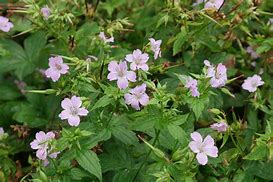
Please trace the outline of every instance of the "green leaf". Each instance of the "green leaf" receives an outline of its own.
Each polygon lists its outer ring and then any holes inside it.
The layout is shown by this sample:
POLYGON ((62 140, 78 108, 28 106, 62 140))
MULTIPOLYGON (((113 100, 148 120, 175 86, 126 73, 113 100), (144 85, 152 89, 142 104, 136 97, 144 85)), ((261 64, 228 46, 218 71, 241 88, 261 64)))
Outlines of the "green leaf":
POLYGON ((221 88, 221 91, 226 94, 234 98, 235 98, 235 95, 230 92, 227 88, 221 88))
POLYGON ((101 181, 102 181, 102 177, 101 166, 99 162, 99 160, 97 156, 93 151, 89 150, 78 150, 76 155, 76 159, 81 167, 83 168, 93 175, 94 175, 101 181))
POLYGON ((107 95, 106 95, 102 97, 96 102, 91 110, 98 109, 96 108, 104 107, 110 104, 111 104, 111 103, 113 99, 108 97, 107 95))
POLYGON ((184 26, 181 30, 181 31, 176 37, 176 39, 173 46, 173 56, 177 54, 177 53, 181 51, 181 48, 183 45, 187 40, 188 39, 187 34, 185 27, 184 26))
POLYGON ((38 112, 37 111, 32 105, 28 104, 22 104, 16 107, 17 112, 13 115, 13 119, 20 123, 26 123, 31 127, 37 127, 42 126, 47 124, 48 122, 47 120, 40 117, 40 113, 38 112))
POLYGON ((21 95, 19 91, 16 87, 16 86, 11 84, 7 82, 2 82, 0 85, 0 100, 13 100, 19 98, 21 95))
POLYGON ((87 172, 84 171, 78 168, 72 168, 71 171, 70 175, 73 179, 78 180, 80 180, 85 177, 89 177, 88 176, 87 172))
POLYGON ((255 146, 252 150, 248 155, 244 157, 244 159, 249 160, 260 160, 264 159, 267 155, 268 151, 266 144, 260 143, 260 145, 255 146))
POLYGON ((169 126, 168 124, 168 129, 169 133, 173 136, 173 138, 177 140, 181 143, 185 141, 186 139, 187 141, 187 137, 186 137, 187 135, 184 130, 181 127, 171 124, 169 126))
POLYGON ((0 68, 0 73, 4 73, 12 70, 16 70, 21 69, 20 66, 20 64, 26 60, 26 56, 24 50, 19 44, 14 41, 10 40, 6 40, 4 39, 0 41, 0 44, 3 49, 7 51, 7 53, 3 56, 0 57, 0 63, 1 61, 0 68))
POLYGON ((134 132, 129 130, 122 126, 115 126, 117 127, 113 127, 110 129, 114 137, 115 137, 119 140, 128 145, 134 145, 138 144, 138 140, 134 132))
POLYGON ((46 43, 46 33, 41 31, 39 31, 28 37, 24 42, 24 46, 27 58, 29 60, 32 62, 38 61, 39 55, 41 50, 45 47, 46 43))

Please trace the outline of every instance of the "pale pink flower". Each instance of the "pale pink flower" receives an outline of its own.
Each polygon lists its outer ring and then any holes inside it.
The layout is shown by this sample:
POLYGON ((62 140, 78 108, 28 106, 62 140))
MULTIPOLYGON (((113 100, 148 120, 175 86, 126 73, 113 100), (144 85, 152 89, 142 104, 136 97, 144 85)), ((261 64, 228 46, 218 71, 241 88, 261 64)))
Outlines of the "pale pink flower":
POLYGON ((222 5, 224 2, 224 0, 210 0, 206 1, 204 8, 207 9, 214 9, 219 10, 219 9, 222 5))
POLYGON ((60 79, 61 74, 65 74, 67 73, 69 68, 67 64, 63 63, 63 60, 61 56, 56 56, 58 57, 53 57, 49 58, 49 67, 45 72, 45 76, 46 74, 47 78, 51 78, 53 81, 54 82, 58 81, 59 77, 60 79))
POLYGON ((191 95, 194 97, 199 97, 200 95, 199 91, 198 90, 198 85, 197 87, 198 83, 197 80, 190 77, 189 77, 186 82, 186 83, 185 87, 189 89, 190 89, 191 95))
POLYGON ((1 16, 0 17, 0 30, 2 30, 4 32, 9 32, 12 27, 13 29, 14 24, 13 26, 13 23, 9 22, 9 19, 5 17, 1 16))
POLYGON ((110 72, 107 77, 110 81, 117 80, 117 84, 120 89, 124 89, 128 87, 128 80, 132 82, 135 82, 136 80, 136 73, 132 71, 128 71, 127 68, 127 64, 124 60, 122 63, 122 60, 119 64, 115 61, 111 61, 108 66, 108 69, 110 72))
POLYGON ((196 157, 199 164, 203 165, 207 164, 208 160, 208 157, 206 156, 214 157, 214 158, 218 156, 218 149, 215 145, 214 140, 210 135, 207 135, 203 142, 203 139, 199 132, 194 132, 190 134, 193 141, 190 142, 189 145, 190 148, 193 152, 197 154, 196 157))
POLYGON ((206 77, 211 78, 210 82, 211 86, 215 88, 222 87, 224 86, 227 80, 227 71, 226 66, 221 63, 219 64, 215 67, 213 65, 212 66, 208 60, 205 60, 204 63, 207 67, 206 77))
POLYGON ((105 42, 106 43, 114 42, 114 37, 106 38, 108 37, 106 37, 104 32, 100 32, 99 37, 99 38, 105 42))
POLYGON ((226 132, 228 127, 228 125, 224 122, 218 122, 220 123, 215 123, 210 126, 210 128, 211 128, 219 132, 226 132))
POLYGON ((59 115, 59 117, 63 120, 67 119, 69 124, 69 125, 74 126, 78 126, 80 122, 80 116, 87 116, 88 112, 88 110, 83 107, 81 107, 82 103, 80 97, 72 96, 72 98, 71 99, 67 98, 64 99, 61 103, 62 108, 64 109, 59 115))
POLYGON ((130 92, 124 95, 125 101, 126 104, 131 105, 134 109, 139 110, 140 110, 140 105, 145 106, 148 104, 149 100, 149 96, 145 93, 146 89, 146 84, 141 84, 143 85, 137 86, 129 91, 130 92))
POLYGON ((252 48, 254 47, 248 46, 246 50, 247 53, 249 53, 252 59, 256 59, 260 57, 260 55, 256 53, 254 49, 252 48))
POLYGON ((36 133, 36 139, 31 142, 30 144, 32 149, 33 149, 37 150, 36 154, 37 158, 42 159, 40 160, 45 160, 47 158, 49 146, 49 142, 50 142, 55 138, 55 134, 52 132, 44 133, 43 131, 39 131, 41 132, 36 133))
POLYGON ((44 8, 40 8, 42 9, 40 10, 44 18, 47 20, 51 13, 51 12, 50 8, 46 7, 42 7, 44 8))
MULTIPOLYGON (((50 153, 49 151, 50 155, 49 153, 48 157, 53 159, 57 158, 57 157, 60 152, 56 152, 50 153)), ((46 166, 49 164, 49 161, 47 157, 44 161, 43 159, 43 165, 46 166)))
POLYGON ((0 135, 1 137, 4 133, 4 130, 1 126, 0 128, 0 135))
POLYGON ((144 53, 142 55, 142 52, 138 49, 133 51, 133 54, 129 54, 125 56, 126 61, 130 62, 131 63, 130 66, 131 70, 143 69, 141 70, 145 71, 148 71, 149 68, 147 64, 146 64, 149 59, 149 58, 148 54, 144 53))
POLYGON ((243 85, 242 83, 242 88, 249 91, 250 92, 255 92, 259 86, 263 85, 264 83, 265 82, 261 80, 263 79, 258 75, 254 74, 256 75, 251 76, 253 77, 247 77, 249 78, 245 79, 243 85))
POLYGON ((158 57, 161 57, 161 51, 160 46, 162 42, 162 40, 156 40, 153 38, 149 38, 150 43, 151 47, 151 49, 154 53, 154 57, 155 61, 158 57))

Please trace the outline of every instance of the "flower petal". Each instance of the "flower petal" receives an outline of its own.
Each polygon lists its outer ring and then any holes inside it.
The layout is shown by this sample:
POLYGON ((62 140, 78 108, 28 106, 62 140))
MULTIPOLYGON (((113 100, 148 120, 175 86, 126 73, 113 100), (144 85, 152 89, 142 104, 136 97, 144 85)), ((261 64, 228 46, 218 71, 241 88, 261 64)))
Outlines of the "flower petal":
POLYGON ((81 116, 87 116, 89 112, 88 110, 82 107, 83 108, 79 108, 78 111, 78 115, 81 116))
POLYGON ((128 80, 125 78, 118 78, 117 84, 120 89, 124 89, 128 87, 128 80))
POLYGON ((208 136, 206 136, 205 140, 204 138, 203 146, 214 146, 214 140, 209 134, 208 136))
POLYGON ((189 144, 189 148, 193 151, 191 152, 198 153, 201 151, 199 150, 200 146, 199 143, 194 141, 191 141, 189 144))
POLYGON ((206 165, 208 161, 208 158, 206 154, 202 153, 198 153, 196 156, 198 163, 202 165, 206 165))
POLYGON ((192 140, 193 140, 197 142, 202 143, 202 139, 203 140, 201 135, 199 134, 201 133, 195 132, 191 133, 191 135, 192 140))
POLYGON ((211 157, 217 157, 218 155, 218 148, 215 146, 211 146, 209 147, 204 147, 203 149, 205 154, 211 157))
POLYGON ((73 106, 74 107, 79 108, 81 106, 82 102, 80 98, 81 97, 73 96, 72 95, 71 102, 73 106))
POLYGON ((68 118, 68 122, 70 126, 78 126, 80 122, 80 117, 78 116, 72 116, 72 115, 68 118))

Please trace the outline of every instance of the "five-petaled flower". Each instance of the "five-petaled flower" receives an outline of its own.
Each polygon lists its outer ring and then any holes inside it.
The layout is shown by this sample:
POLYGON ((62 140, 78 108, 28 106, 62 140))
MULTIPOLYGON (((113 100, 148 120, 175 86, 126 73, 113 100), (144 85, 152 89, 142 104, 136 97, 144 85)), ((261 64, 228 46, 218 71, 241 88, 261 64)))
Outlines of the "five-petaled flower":
POLYGON ((147 64, 146 64, 149 59, 149 58, 148 54, 144 53, 143 53, 138 49, 136 50, 134 50, 132 54, 130 54, 126 55, 125 60, 131 63, 130 66, 131 70, 143 69, 141 70, 145 71, 148 71, 149 68, 147 64))
POLYGON ((206 0, 205 7, 203 8, 208 9, 214 9, 219 10, 219 9, 222 5, 224 2, 224 0, 208 0, 207 2, 206 0))
POLYGON ((250 92, 255 92, 259 86, 263 85, 264 83, 265 82, 261 80, 263 79, 258 75, 254 74, 256 75, 251 76, 253 77, 247 77, 249 78, 245 79, 243 85, 242 83, 242 88, 249 91, 250 92))
POLYGON ((227 71, 226 66, 221 63, 219 64, 215 67, 207 60, 205 60, 204 63, 207 67, 206 77, 211 78, 210 81, 211 86, 215 88, 222 87, 224 86, 227 80, 227 71))
POLYGON ((158 57, 161 57, 161 53, 160 46, 162 42, 162 40, 156 40, 153 38, 151 38, 149 39, 150 43, 151 49, 154 53, 154 57, 155 61, 158 57))
POLYGON ((80 116, 87 116, 88 112, 88 110, 83 107, 81 107, 82 103, 80 97, 72 96, 72 99, 66 98, 61 102, 61 105, 64 110, 59 114, 59 117, 63 120, 68 120, 69 125, 74 126, 78 126, 80 122, 80 116))
POLYGON ((105 42, 106 43, 114 42, 114 37, 106 38, 108 37, 106 37, 104 32, 100 32, 99 34, 99 38, 105 42))
POLYGON ((50 8, 46 7, 42 7, 44 8, 40 8, 42 9, 40 10, 44 18, 47 20, 51 13, 51 12, 50 8))
POLYGON ((212 124, 210 127, 211 128, 215 130, 220 133, 226 132, 228 127, 227 123, 220 121, 222 122, 212 124))
POLYGON ((191 95, 194 97, 199 97, 200 95, 199 91, 198 90, 198 85, 197 87, 198 83, 197 80, 190 77, 186 80, 186 84, 185 87, 189 89, 190 89, 191 95))
POLYGON ((139 110, 140 110, 140 105, 145 106, 148 104, 149 100, 149 96, 145 93, 146 89, 146 84, 144 83, 143 85, 137 86, 129 91, 130 92, 124 95, 125 101, 126 104, 131 105, 134 109, 139 110))
POLYGON ((132 71, 128 71, 127 68, 127 63, 124 61, 122 61, 118 63, 115 61, 111 61, 108 66, 108 69, 110 72, 107 77, 110 81, 117 80, 117 84, 120 89, 124 89, 128 87, 128 80, 132 82, 135 82, 136 80, 136 73, 132 71))
POLYGON ((14 24, 13 26, 13 23, 9 22, 9 19, 5 17, 1 16, 0 17, 0 30, 2 30, 4 32, 9 32, 12 27, 13 29, 14 24))
POLYGON ((49 58, 49 67, 45 72, 45 74, 47 78, 51 78, 53 81, 54 82, 58 81, 59 77, 60 79, 61 74, 65 74, 67 73, 69 68, 67 64, 63 63, 63 60, 61 56, 56 56, 58 57, 53 57, 49 58))
POLYGON ((38 150, 36 151, 36 155, 39 159, 43 160, 46 160, 48 153, 48 152, 50 149, 49 143, 55 138, 55 134, 52 132, 44 133, 43 131, 39 131, 41 132, 36 133, 36 139, 31 142, 30 144, 32 149, 38 150))
POLYGON ((214 158, 218 156, 218 149, 215 145, 214 140, 209 134, 203 141, 203 139, 199 132, 194 132, 190 134, 193 141, 192 140, 189 144, 190 149, 195 153, 197 154, 196 157, 199 164, 203 165, 207 164, 208 161, 208 157, 206 156, 214 157, 214 158))

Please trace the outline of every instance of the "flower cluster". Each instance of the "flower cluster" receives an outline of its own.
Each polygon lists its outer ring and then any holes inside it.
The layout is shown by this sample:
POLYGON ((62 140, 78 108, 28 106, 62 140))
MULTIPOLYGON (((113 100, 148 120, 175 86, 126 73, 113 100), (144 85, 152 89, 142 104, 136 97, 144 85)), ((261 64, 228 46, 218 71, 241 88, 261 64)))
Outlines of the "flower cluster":
POLYGON ((189 144, 190 149, 195 153, 197 154, 196 156, 198 163, 202 165, 206 165, 208 161, 208 157, 206 156, 214 157, 214 158, 218 156, 218 149, 215 145, 214 140, 210 135, 206 136, 204 140, 203 139, 199 132, 193 132, 191 135, 192 140, 189 144))
POLYGON ((227 78, 227 70, 225 66, 221 63, 216 66, 216 67, 211 64, 208 60, 205 60, 204 63, 207 68, 207 70, 206 74, 207 78, 210 78, 210 83, 213 88, 217 88, 222 87, 226 84, 227 78))
MULTIPOLYGON (((120 89, 126 89, 129 85, 129 81, 132 82, 136 82, 136 74, 134 71, 139 70, 148 71, 149 67, 147 63, 149 59, 149 57, 147 53, 142 53, 142 51, 138 49, 135 49, 132 54, 130 54, 126 55, 125 60, 127 61, 120 61, 119 63, 116 61, 111 61, 108 65, 108 69, 110 73, 109 73, 107 77, 110 81, 117 80, 117 84, 120 89), (128 61, 130 64, 130 68, 132 71, 128 71, 127 64, 128 61)), ((149 100, 149 96, 145 93, 146 89, 146 84, 141 84, 143 85, 137 86, 124 95, 125 103, 132 106, 135 110, 140 110, 140 105, 145 106, 148 104, 149 100)), ((160 40, 156 40, 152 38, 148 39, 150 40, 151 49, 154 53, 154 59, 156 59, 161 56, 160 46, 162 41, 160 40)))
POLYGON ((48 157, 51 158, 56 158, 59 153, 58 151, 53 151, 55 150, 52 144, 53 140, 55 139, 55 135, 52 131, 45 133, 43 131, 39 131, 41 132, 36 133, 36 139, 33 140, 30 144, 31 148, 37 150, 36 153, 37 158, 38 158, 41 160, 43 160, 45 166, 48 165, 49 161, 48 162, 48 157))

